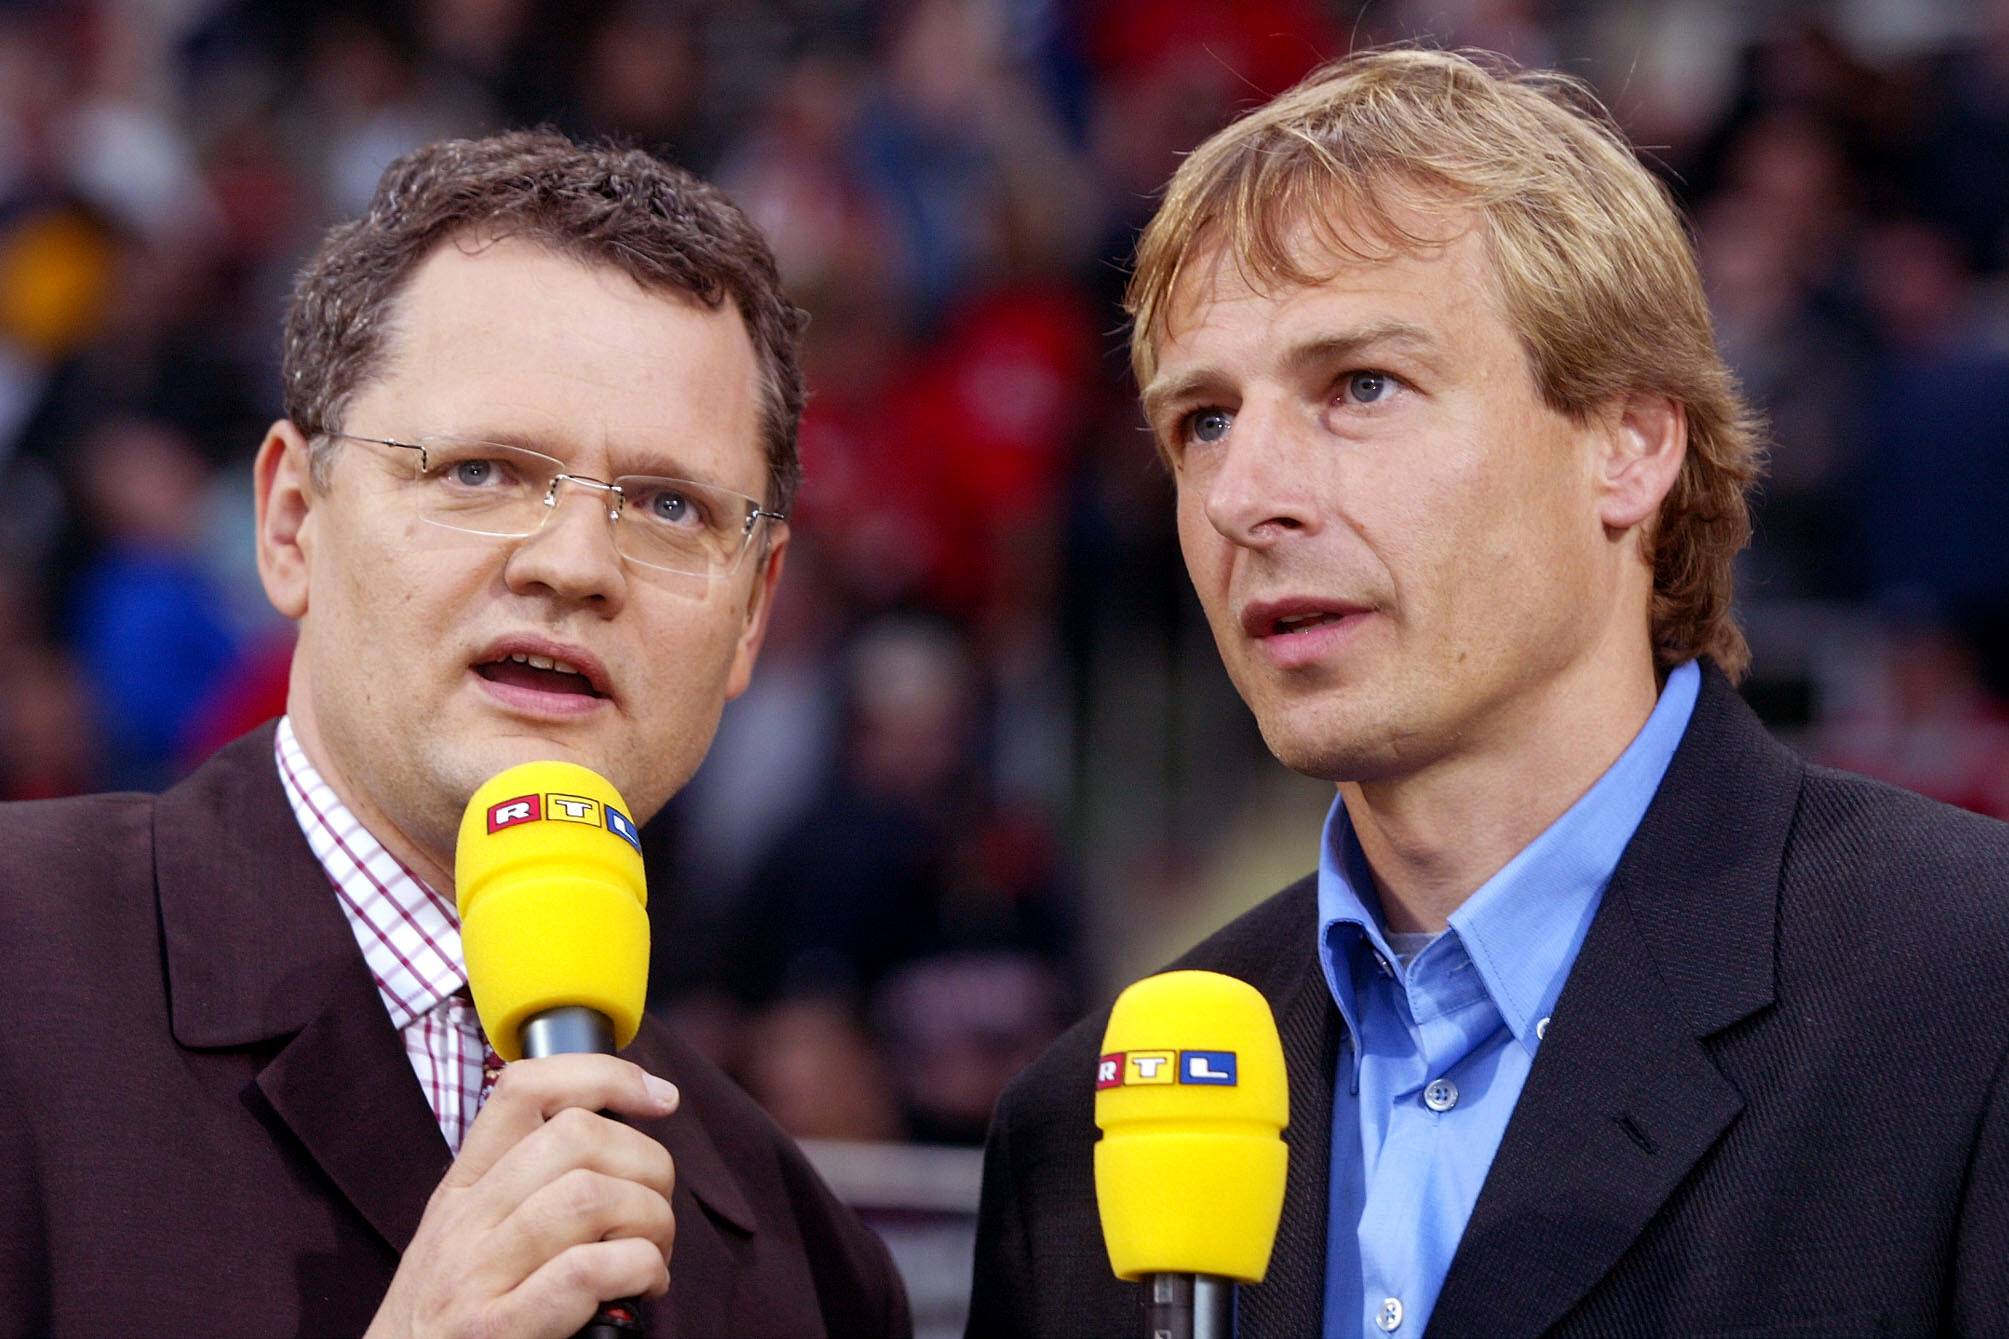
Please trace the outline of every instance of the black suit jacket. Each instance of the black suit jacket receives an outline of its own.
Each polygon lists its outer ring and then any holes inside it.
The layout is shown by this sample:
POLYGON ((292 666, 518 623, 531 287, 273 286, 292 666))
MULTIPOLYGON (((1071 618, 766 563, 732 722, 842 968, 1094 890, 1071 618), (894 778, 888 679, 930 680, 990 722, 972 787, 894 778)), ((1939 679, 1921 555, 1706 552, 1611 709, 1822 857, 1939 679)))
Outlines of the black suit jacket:
MULTIPOLYGON (((0 1335, 258 1336, 359 1334, 367 1325, 451 1157, 324 872, 306 844, 276 776, 270 726, 230 746, 183 784, 158 798, 128 794, 0 807, 0 1335)), ((644 1127, 674 1155, 676 1234, 669 1296, 650 1304, 651 1334, 703 1339, 725 1336, 899 1335, 910 1331, 904 1294, 881 1243, 832 1197, 790 1141, 717 1070, 651 1019, 626 1056, 681 1086, 681 1110, 644 1127)))
MULTIPOLYGON (((1688 731, 1596 914, 1452 1263, 1427 1331, 1431 1336, 2005 1334, 2009 1326, 2009 828, 1846 774, 1810 767, 1770 739, 1721 675, 1710 668, 1688 731)), ((1092 1067, 1107 1013, 1077 1026, 1007 1090, 989 1136, 970 1335, 1120 1336, 1138 1333, 1136 1287, 1113 1280, 1099 1235, 1092 1185, 1092 1067)), ((1343 1025, 1315 963, 1316 883, 1307 878, 1237 920, 1175 964, 1227 972, 1257 985, 1276 1011, 1290 1073, 1289 1173, 1280 1233, 1267 1281, 1240 1291, 1240 1334, 1254 1339, 1321 1333, 1332 1079, 1343 1025)))

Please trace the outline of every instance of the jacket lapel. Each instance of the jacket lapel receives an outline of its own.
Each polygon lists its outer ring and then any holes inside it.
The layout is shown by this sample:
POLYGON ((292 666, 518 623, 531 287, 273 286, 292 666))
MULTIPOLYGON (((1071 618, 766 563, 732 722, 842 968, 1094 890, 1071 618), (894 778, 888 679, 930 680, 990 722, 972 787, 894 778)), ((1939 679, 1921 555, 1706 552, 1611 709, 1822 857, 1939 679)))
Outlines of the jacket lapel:
POLYGON ((254 1080, 260 1096, 340 1193, 392 1248, 402 1251, 411 1239, 432 1191, 452 1159, 322 868, 306 844, 279 782, 273 756, 273 729, 269 725, 228 746, 187 781, 162 795, 155 810, 156 882, 163 928, 174 1035, 182 1046, 207 1051, 252 1050, 262 1059, 254 1080))
MULTIPOLYGON (((646 1307, 651 1333, 698 1337, 729 1333, 741 1266, 739 1246, 759 1231, 759 1221, 747 1192, 695 1107, 638 1126, 661 1142, 671 1155, 677 1172, 671 1201, 677 1222, 669 1295, 646 1307)), ((667 1031, 654 1017, 645 1015, 637 1042, 623 1054, 651 1072, 681 1084, 685 1081, 667 1031)), ((684 1085, 686 1093, 695 1090, 696 1083, 684 1085)))
POLYGON ((1277 1022, 1286 1065, 1289 1112, 1284 1136, 1288 1152, 1285 1195, 1275 1247, 1265 1281, 1238 1290, 1237 1327, 1244 1339, 1291 1339, 1320 1332, 1323 1304, 1332 1092, 1340 1030, 1339 1018, 1313 948, 1316 931, 1316 876, 1310 876, 1280 893, 1259 917, 1246 918, 1171 965, 1218 971, 1247 981, 1266 997, 1277 1022))
POLYGON ((1784 846, 1798 795, 1802 765, 1769 737, 1713 665, 1705 667, 1705 682, 1690 727, 1645 818, 1617 868, 1563 993, 1450 1269, 1428 1328, 1432 1334, 1539 1334, 1554 1325, 1608 1272, 1741 1112, 1744 1098, 1716 1067, 1704 1039, 1772 1003, 1774 915, 1784 846))
POLYGON ((1284 1203, 1269 1272, 1263 1283, 1239 1290, 1238 1333, 1246 1339, 1286 1339, 1321 1332, 1329 1203, 1330 1125, 1338 1039, 1337 1012, 1315 958, 1277 1013, 1289 1084, 1288 1164, 1284 1203))

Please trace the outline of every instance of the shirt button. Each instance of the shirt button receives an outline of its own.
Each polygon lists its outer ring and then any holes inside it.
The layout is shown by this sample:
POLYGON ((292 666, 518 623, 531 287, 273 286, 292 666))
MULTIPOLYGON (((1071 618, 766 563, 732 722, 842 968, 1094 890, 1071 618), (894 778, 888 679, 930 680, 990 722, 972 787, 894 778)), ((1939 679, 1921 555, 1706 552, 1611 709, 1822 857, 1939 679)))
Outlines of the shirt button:
POLYGON ((1445 1112, 1454 1107, 1458 1101, 1459 1093, 1454 1082, 1441 1078, 1432 1082, 1425 1088, 1423 1096, 1425 1104, 1435 1112, 1445 1112))
POLYGON ((1377 952, 1375 959, 1378 969, 1383 975, 1392 977, 1393 973, 1391 966, 1385 957, 1377 952))
POLYGON ((1400 1299, 1395 1297, 1389 1297, 1384 1299, 1376 1316, 1376 1325, 1384 1332, 1393 1333, 1400 1325, 1403 1318, 1403 1305, 1400 1299))
POLYGON ((1550 1017, 1544 1016, 1537 1022, 1535 1030, 1538 1041, 1545 1040, 1546 1032, 1550 1022, 1550 1017))

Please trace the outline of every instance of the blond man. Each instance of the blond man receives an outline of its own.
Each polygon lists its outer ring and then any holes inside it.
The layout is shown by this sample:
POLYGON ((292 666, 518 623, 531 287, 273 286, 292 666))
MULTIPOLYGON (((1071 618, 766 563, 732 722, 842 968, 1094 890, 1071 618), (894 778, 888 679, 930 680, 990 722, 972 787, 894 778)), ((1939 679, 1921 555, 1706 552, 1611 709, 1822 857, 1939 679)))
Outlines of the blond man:
MULTIPOLYGON (((2009 1011, 1998 985, 2009 962, 2009 828, 1803 762, 1768 736, 1733 690, 1749 656, 1731 612, 1731 558, 1746 540, 1758 437, 1715 346, 1690 247, 1670 200, 1587 93, 1571 80, 1456 54, 1397 48, 1342 59, 1215 135, 1182 165, 1142 240, 1132 286, 1133 358, 1147 416, 1175 480, 1182 551, 1228 670, 1278 758, 1337 787, 1312 874, 1229 925, 1177 963, 1245 977, 1272 1001, 1290 1069, 1289 1181, 1270 1277, 1239 1294, 1243 1336, 2009 1332, 2009 1011)), ((970 1334, 1135 1334, 1138 1290, 1110 1275, 1093 1208, 1090 1072, 1103 1018, 1065 1036, 1001 1101, 988 1152, 970 1334)))

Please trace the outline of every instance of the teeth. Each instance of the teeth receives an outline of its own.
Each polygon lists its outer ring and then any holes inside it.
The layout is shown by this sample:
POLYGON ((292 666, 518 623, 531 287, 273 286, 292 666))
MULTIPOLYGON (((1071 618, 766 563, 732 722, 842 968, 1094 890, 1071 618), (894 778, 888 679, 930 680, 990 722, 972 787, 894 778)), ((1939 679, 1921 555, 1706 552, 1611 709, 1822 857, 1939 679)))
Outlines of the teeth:
POLYGON ((543 670, 550 670, 585 677, 584 672, 571 663, 539 655, 524 653, 512 653, 506 658, 512 662, 543 670))

